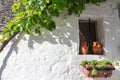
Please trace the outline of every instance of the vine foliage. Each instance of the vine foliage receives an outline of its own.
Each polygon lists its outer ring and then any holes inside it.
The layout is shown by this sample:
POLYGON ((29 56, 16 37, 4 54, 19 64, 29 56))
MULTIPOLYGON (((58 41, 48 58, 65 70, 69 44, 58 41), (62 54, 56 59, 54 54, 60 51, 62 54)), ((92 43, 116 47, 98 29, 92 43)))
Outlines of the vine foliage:
POLYGON ((14 2, 12 6, 12 10, 15 14, 14 18, 9 21, 4 29, 2 33, 2 39, 1 37, 0 42, 4 42, 7 39, 14 35, 15 32, 22 33, 20 32, 25 33, 32 34, 34 33, 40 35, 41 35, 41 29, 44 28, 51 31, 55 29, 56 27, 55 23, 52 19, 53 17, 57 17, 65 10, 66 10, 68 15, 70 15, 74 13, 79 16, 85 8, 85 4, 91 3, 96 5, 100 5, 101 3, 105 1, 106 0, 14 0, 14 2))

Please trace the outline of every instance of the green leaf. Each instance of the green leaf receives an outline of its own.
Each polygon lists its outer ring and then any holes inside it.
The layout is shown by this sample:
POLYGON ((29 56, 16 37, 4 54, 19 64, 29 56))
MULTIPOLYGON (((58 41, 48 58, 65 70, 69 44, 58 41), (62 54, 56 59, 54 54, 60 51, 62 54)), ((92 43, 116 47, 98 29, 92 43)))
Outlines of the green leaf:
POLYGON ((47 22, 46 30, 47 29, 51 31, 55 29, 56 27, 55 26, 55 22, 51 20, 47 22))
POLYGON ((38 27, 35 29, 35 33, 41 35, 40 27, 38 27))
POLYGON ((50 3, 50 0, 46 0, 46 3, 50 3))
MULTIPOLYGON (((41 10, 42 11, 45 9, 46 5, 46 4, 45 0, 38 0, 37 3, 38 3, 41 10)), ((36 5, 37 5, 37 4, 36 3, 36 5)))
POLYGON ((119 62, 116 62, 115 65, 118 66, 120 65, 119 62))
POLYGON ((97 75, 97 70, 94 68, 93 67, 91 74, 93 75, 97 75))
POLYGON ((53 0, 53 2, 56 8, 60 11, 62 11, 64 8, 65 7, 64 0, 53 0))
POLYGON ((19 1, 15 2, 12 6, 12 9, 13 13, 14 11, 18 11, 19 10, 21 6, 21 2, 19 1))
POLYGON ((0 43, 3 43, 5 39, 4 38, 0 38, 0 43))

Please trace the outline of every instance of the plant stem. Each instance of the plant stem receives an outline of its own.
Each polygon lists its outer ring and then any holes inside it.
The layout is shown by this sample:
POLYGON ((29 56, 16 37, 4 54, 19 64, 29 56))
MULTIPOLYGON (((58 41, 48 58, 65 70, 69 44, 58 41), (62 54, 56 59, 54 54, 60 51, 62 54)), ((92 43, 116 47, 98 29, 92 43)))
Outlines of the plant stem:
POLYGON ((0 52, 3 51, 3 50, 9 42, 9 41, 15 37, 19 32, 14 32, 14 34, 2 43, 2 46, 0 48, 0 52))

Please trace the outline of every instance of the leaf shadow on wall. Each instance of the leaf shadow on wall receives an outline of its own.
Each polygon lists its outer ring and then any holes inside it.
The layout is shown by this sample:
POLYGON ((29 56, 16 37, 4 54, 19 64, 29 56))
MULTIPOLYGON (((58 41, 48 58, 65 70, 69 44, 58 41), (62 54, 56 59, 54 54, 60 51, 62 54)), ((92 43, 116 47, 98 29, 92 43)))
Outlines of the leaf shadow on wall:
MULTIPOLYGON (((18 49, 17 45, 19 41, 21 38, 19 38, 23 36, 19 35, 18 38, 11 46, 5 57, 3 61, 3 63, 0 68, 0 80, 1 80, 2 74, 7 65, 7 62, 13 51, 16 51, 14 52, 18 53, 18 49)), ((2 53, 1 52, 1 54, 2 54, 2 53)))
POLYGON ((69 24, 70 25, 66 24, 68 25, 61 27, 57 27, 57 29, 52 32, 46 31, 48 30, 43 30, 43 35, 40 36, 30 35, 28 39, 25 37, 24 38, 24 34, 21 34, 18 38, 11 46, 3 61, 3 63, 0 68, 0 80, 1 80, 2 75, 7 65, 7 63, 9 59, 13 52, 14 50, 16 54, 17 54, 19 50, 18 51, 19 47, 18 49, 18 44, 22 38, 23 41, 24 39, 23 44, 25 40, 26 41, 28 42, 28 47, 31 49, 35 48, 34 47, 34 43, 42 44, 44 42, 48 42, 52 44, 55 44, 66 45, 70 47, 75 43, 78 43, 79 39, 79 34, 78 36, 79 32, 77 30, 76 26, 72 26, 69 24))
POLYGON ((36 43, 42 44, 44 42, 48 42, 52 44, 57 44, 66 45, 70 47, 73 45, 71 44, 78 43, 79 39, 79 32, 77 31, 76 26, 71 27, 73 26, 65 26, 63 27, 59 27, 55 30, 52 32, 45 30, 43 30, 43 34, 40 36, 36 36, 32 35, 29 37, 28 46, 28 47, 33 48, 35 47, 33 47, 34 43, 35 43, 38 42, 36 43))

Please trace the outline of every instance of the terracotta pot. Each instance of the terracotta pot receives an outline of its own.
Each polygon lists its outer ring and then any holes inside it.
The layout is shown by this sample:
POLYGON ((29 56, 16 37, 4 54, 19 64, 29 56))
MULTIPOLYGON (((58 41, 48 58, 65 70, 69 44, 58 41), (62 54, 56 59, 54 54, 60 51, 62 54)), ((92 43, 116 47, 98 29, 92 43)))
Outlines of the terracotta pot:
POLYGON ((94 68, 94 66, 86 64, 85 67, 85 68, 90 69, 94 68))
MULTIPOLYGON (((86 69, 94 69, 92 68, 98 69, 102 69, 97 65, 93 65, 95 66, 87 64, 84 66, 86 69)), ((109 65, 106 65, 105 68, 101 68, 103 69, 114 70, 115 69, 113 64, 109 65)))
POLYGON ((84 41, 80 43, 80 53, 84 54, 84 55, 88 53, 88 43, 85 41, 84 41))
POLYGON ((92 49, 93 53, 96 54, 102 54, 103 50, 102 44, 99 42, 93 42, 92 49))
POLYGON ((106 69, 114 69, 114 65, 106 65, 106 69))
POLYGON ((107 77, 111 77, 112 73, 112 70, 97 70, 97 75, 92 75, 92 70, 89 70, 85 68, 82 69, 82 70, 84 73, 86 77, 90 77, 94 78, 98 77, 102 77, 106 78, 107 77))

